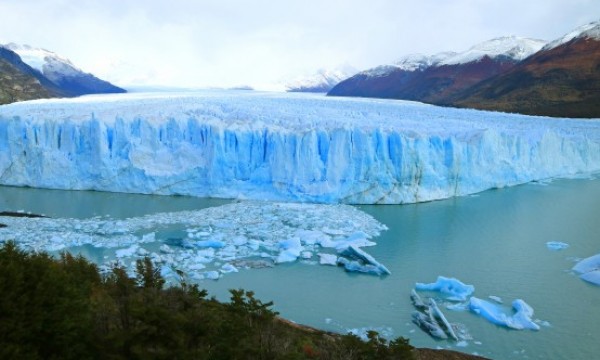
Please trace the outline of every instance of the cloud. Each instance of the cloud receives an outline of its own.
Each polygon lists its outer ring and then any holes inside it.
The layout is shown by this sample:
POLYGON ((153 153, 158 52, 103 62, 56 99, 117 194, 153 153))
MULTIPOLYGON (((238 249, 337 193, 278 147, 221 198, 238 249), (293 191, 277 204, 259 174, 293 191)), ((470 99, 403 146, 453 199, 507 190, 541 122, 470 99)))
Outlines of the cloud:
POLYGON ((159 84, 189 86, 233 86, 258 82, 273 82, 324 67, 331 67, 345 63, 364 68, 392 61, 403 55, 415 52, 430 53, 449 50, 462 51, 479 42, 493 37, 512 34, 549 40, 560 36, 577 26, 593 20, 599 4, 599 0, 509 0, 499 1, 477 0, 343 0, 290 0, 282 1, 260 0, 209 0, 203 1, 181 0, 133 0, 129 1, 101 0, 3 0, 0 4, 0 34, 4 40, 44 47, 70 59, 81 68, 121 84, 145 82, 159 84))

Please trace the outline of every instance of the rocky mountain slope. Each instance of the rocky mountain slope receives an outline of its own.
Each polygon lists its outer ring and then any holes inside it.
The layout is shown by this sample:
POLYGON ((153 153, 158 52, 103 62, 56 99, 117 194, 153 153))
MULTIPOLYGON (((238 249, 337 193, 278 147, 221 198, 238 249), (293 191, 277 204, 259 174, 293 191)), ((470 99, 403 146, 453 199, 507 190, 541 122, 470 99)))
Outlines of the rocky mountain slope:
POLYGON ((54 97, 59 95, 58 91, 50 81, 44 78, 41 74, 24 63, 17 54, 7 49, 0 47, 0 104, 42 98, 54 97))
POLYGON ((362 72, 340 83, 331 90, 328 95, 390 98, 412 100, 441 105, 560 117, 600 118, 600 20, 581 27, 546 45, 542 41, 515 37, 498 38, 477 45, 463 53, 441 53, 433 56, 411 55, 394 64, 382 66, 362 72))
POLYGON ((60 89, 61 93, 67 96, 76 96, 88 94, 111 93, 122 93, 127 91, 122 89, 81 70, 74 65, 67 59, 60 56, 50 51, 25 45, 11 43, 3 46, 6 48, 13 51, 19 55, 23 61, 41 73, 57 87, 60 89))
POLYGON ((545 43, 539 40, 521 38, 512 36, 494 39, 478 44, 463 53, 446 52, 430 56, 418 55, 410 55, 399 60, 395 64, 377 67, 360 73, 340 83, 330 91, 328 95, 393 98, 419 101, 433 103, 438 103, 450 96, 509 69, 524 58, 539 50, 545 43))
POLYGON ((600 117, 600 21, 584 26, 547 45, 539 52, 505 72, 451 97, 444 101, 447 105, 530 114, 564 117, 600 117))

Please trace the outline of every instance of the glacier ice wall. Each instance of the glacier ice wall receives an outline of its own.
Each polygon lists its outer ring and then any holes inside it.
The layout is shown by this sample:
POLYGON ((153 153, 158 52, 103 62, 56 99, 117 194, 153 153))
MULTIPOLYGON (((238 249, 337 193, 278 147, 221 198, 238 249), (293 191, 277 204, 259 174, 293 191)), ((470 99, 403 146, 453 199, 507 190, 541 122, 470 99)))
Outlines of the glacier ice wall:
POLYGON ((340 99, 309 95, 222 91, 196 93, 104 96, 24 102, 0 107, 0 184, 49 188, 200 196, 288 201, 398 204, 434 200, 544 179, 600 171, 600 121, 541 118, 498 113, 443 108, 412 102, 346 98, 340 99))

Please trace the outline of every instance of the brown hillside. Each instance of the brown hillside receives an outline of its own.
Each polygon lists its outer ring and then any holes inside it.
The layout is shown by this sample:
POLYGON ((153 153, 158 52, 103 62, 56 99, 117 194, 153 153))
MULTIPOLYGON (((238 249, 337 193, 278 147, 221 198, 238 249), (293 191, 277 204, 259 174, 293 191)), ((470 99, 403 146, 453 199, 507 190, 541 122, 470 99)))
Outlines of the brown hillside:
POLYGON ((564 117, 573 117, 596 118, 600 117, 600 41, 584 38, 579 38, 552 49, 539 52, 505 73, 478 84, 471 88, 448 99, 445 103, 456 106, 537 115, 564 117))
POLYGON ((43 98, 52 97, 51 92, 44 88, 36 78, 20 71, 3 59, 0 59, 0 104, 4 104, 19 101, 43 98))

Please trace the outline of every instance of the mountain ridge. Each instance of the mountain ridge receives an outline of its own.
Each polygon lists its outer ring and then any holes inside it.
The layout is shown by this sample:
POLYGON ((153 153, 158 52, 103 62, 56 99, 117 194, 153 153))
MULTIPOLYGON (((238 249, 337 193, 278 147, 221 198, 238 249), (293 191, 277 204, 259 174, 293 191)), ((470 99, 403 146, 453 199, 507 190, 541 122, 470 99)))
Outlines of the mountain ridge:
POLYGON ((512 36, 493 39, 476 45, 464 52, 449 56, 438 61, 427 61, 427 56, 421 57, 421 64, 406 66, 401 61, 391 65, 385 65, 364 71, 340 83, 327 94, 333 96, 354 96, 387 98, 419 101, 439 105, 559 117, 600 118, 600 20, 579 27, 564 36, 545 44, 540 40, 512 36))
POLYGON ((87 73, 78 68, 69 60, 51 51, 26 45, 21 45, 13 43, 5 44, 4 47, 17 53, 25 63, 37 70, 61 90, 62 93, 68 96, 77 96, 89 94, 110 93, 123 93, 127 91, 101 79, 100 79, 89 73, 87 73))

